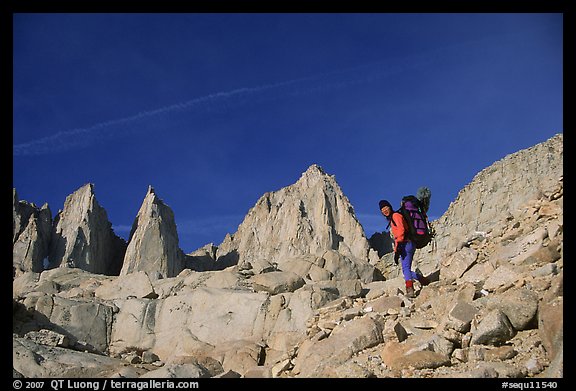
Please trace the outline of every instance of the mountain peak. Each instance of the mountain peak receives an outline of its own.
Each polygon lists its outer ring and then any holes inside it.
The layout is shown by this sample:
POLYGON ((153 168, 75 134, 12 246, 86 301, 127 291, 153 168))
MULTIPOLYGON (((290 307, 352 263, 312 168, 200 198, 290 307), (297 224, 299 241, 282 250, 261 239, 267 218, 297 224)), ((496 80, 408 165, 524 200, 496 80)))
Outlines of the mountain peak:
POLYGON ((323 168, 317 164, 311 164, 306 171, 302 173, 298 181, 299 184, 304 184, 305 187, 309 187, 311 186, 320 180, 331 178, 335 178, 331 175, 327 174, 323 168))
POLYGON ((313 254, 322 254, 327 251, 336 251, 344 255, 363 260, 367 257, 369 244, 348 200, 338 185, 333 175, 328 175, 318 164, 312 164, 301 176, 297 182, 274 192, 267 193, 259 199, 246 216, 235 233, 218 246, 217 256, 225 265, 229 262, 250 261, 265 259, 270 262, 281 262, 294 256, 313 254))
POLYGON ((326 173, 323 168, 319 165, 314 163, 315 164, 310 165, 307 170, 302 174, 305 175, 315 175, 319 174, 326 175, 326 173))

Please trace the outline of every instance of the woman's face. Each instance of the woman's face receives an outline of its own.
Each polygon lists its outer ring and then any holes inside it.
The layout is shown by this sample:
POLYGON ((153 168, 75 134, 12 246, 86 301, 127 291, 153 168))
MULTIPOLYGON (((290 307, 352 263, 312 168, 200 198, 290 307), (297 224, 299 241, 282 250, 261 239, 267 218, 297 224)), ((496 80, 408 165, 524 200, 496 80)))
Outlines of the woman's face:
POLYGON ((385 205, 381 210, 381 213, 386 217, 390 216, 392 210, 389 206, 385 205))

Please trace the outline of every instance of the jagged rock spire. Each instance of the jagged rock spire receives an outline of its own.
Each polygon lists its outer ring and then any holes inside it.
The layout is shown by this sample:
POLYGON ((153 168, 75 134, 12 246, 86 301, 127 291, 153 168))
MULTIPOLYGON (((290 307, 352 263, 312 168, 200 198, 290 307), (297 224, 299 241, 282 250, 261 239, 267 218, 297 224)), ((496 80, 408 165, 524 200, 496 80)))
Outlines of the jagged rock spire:
POLYGON ((54 220, 50 250, 50 266, 75 267, 94 273, 113 275, 118 275, 121 268, 126 244, 124 240, 115 235, 104 208, 100 206, 95 196, 93 184, 89 183, 81 187, 66 198, 63 210, 58 213, 54 220))
POLYGON ((179 247, 179 241, 173 211, 157 196, 153 187, 149 186, 145 197, 132 227, 122 269, 120 274, 124 275, 138 271, 146 271, 157 277, 174 277, 184 269, 184 255, 179 247))

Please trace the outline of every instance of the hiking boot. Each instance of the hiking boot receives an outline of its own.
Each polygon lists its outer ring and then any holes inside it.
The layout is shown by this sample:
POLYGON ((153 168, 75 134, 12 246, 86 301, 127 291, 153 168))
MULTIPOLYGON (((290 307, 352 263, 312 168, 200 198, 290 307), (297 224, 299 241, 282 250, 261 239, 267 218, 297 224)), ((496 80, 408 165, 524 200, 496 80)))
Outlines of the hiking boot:
POLYGON ((411 298, 415 298, 415 292, 413 287, 411 285, 410 287, 406 287, 406 297, 411 298))
POLYGON ((415 292, 413 286, 413 281, 411 280, 409 280, 405 282, 406 286, 406 297, 411 298, 415 298, 415 292))

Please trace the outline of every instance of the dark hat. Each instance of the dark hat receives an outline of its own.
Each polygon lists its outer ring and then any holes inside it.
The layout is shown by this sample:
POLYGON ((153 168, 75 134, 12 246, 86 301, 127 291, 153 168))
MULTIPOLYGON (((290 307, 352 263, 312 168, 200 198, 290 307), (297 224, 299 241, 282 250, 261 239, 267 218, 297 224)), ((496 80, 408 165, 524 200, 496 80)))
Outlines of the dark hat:
POLYGON ((381 210, 383 207, 388 206, 392 209, 393 209, 393 208, 389 201, 385 200, 380 200, 379 203, 379 209, 381 210))

